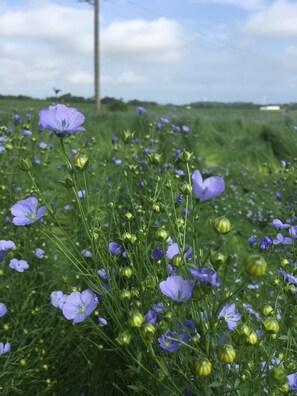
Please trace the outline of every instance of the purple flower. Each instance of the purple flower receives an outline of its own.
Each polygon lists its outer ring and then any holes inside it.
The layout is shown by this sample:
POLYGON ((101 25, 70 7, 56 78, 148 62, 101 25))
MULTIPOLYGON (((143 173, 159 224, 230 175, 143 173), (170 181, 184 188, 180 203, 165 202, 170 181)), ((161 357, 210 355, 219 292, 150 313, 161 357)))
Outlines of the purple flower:
POLYGON ((54 106, 51 106, 47 109, 41 110, 39 113, 39 123, 43 129, 45 128, 55 132, 57 135, 62 136, 72 134, 76 132, 83 131, 86 129, 81 126, 85 119, 84 115, 74 108, 68 107, 62 104, 58 104, 54 106))
POLYGON ((107 281, 107 280, 111 279, 111 277, 104 268, 102 268, 97 271, 98 274, 102 279, 107 281))
POLYGON ((40 248, 36 248, 36 249, 31 252, 36 256, 36 257, 40 259, 44 258, 45 251, 44 250, 40 248))
POLYGON ((241 315, 235 306, 235 303, 227 303, 220 312, 218 316, 219 319, 222 318, 226 321, 228 329, 232 331, 236 328, 238 324, 237 322, 241 319, 241 315))
POLYGON ((169 276, 166 281, 162 281, 159 285, 161 292, 165 295, 171 299, 176 302, 185 302, 191 297, 194 286, 194 282, 190 280, 185 280, 180 276, 169 276))
POLYGON ((0 240, 0 252, 6 252, 11 250, 15 248, 15 243, 13 241, 9 240, 8 241, 4 240, 0 240))
POLYGON ((157 313, 153 310, 149 310, 145 316, 143 317, 145 317, 145 321, 146 323, 150 323, 154 325, 156 324, 157 320, 157 313))
POLYGON ((276 239, 273 239, 273 244, 275 245, 279 244, 286 245, 292 245, 292 239, 288 237, 284 237, 281 233, 278 233, 276 239))
POLYGON ((248 243, 251 245, 254 245, 256 242, 256 236, 252 236, 248 239, 248 243))
POLYGON ((31 197, 24 200, 21 200, 12 206, 11 211, 12 215, 15 216, 12 221, 14 225, 20 226, 24 226, 29 225, 36 222, 43 217, 46 211, 46 207, 44 205, 38 209, 38 201, 36 197, 31 197))
POLYGON ((7 308, 4 303, 0 303, 0 317, 1 317, 5 316, 7 312, 7 308))
POLYGON ((222 194, 225 188, 224 180, 220 177, 216 176, 212 176, 208 178, 203 181, 202 177, 199 171, 197 169, 193 174, 192 178, 193 180, 193 188, 195 197, 201 201, 206 201, 218 196, 222 194))
POLYGON ((110 242, 112 243, 109 243, 109 249, 112 255, 118 255, 122 253, 123 249, 124 248, 120 245, 114 242, 110 242))
POLYGON ((282 221, 278 219, 274 219, 271 225, 277 229, 278 230, 283 229, 291 227, 289 226, 291 225, 282 223, 282 221))
POLYGON ((136 109, 138 114, 140 114, 140 115, 145 113, 147 111, 142 107, 137 107, 137 109, 136 109))
POLYGON ((181 205, 183 201, 183 195, 181 194, 179 194, 175 202, 176 204, 181 205))
POLYGON ((21 123, 22 121, 22 119, 20 115, 16 114, 14 114, 13 117, 13 121, 17 123, 21 123))
POLYGON ((284 278, 284 279, 288 281, 288 283, 292 284, 297 285, 297 278, 281 269, 278 270, 278 271, 284 278))
POLYGON ((92 252, 88 250, 84 249, 81 251, 81 255, 86 258, 91 258, 92 256, 92 252))
POLYGON ((82 198, 86 197, 86 191, 84 190, 79 190, 77 194, 78 194, 78 197, 82 199, 82 198))
POLYGON ((297 372, 292 374, 291 374, 287 376, 288 384, 290 389, 288 389, 292 392, 296 392, 297 390, 297 372))
POLYGON ((263 236, 265 237, 261 238, 258 244, 258 247, 263 250, 268 250, 271 246, 273 243, 273 239, 269 236, 263 236))
POLYGON ((23 271, 29 268, 29 264, 24 260, 18 260, 14 258, 10 260, 9 268, 14 269, 18 272, 25 272, 23 271))
POLYGON ((164 256, 164 252, 161 247, 157 247, 151 255, 151 258, 154 260, 159 260, 163 258, 164 256))
POLYGON ((219 279, 216 271, 212 269, 208 268, 200 268, 192 267, 190 270, 191 275, 196 279, 198 279, 201 284, 201 285, 210 286, 219 286, 222 284, 221 283, 220 279, 219 279))
POLYGON ((0 343, 0 356, 5 354, 9 352, 10 352, 11 347, 10 343, 3 344, 5 343, 1 342, 0 343))
POLYGON ((51 304, 55 307, 62 309, 63 306, 66 300, 67 296, 61 291, 55 291, 50 294, 51 299, 51 304))
POLYGON ((168 330, 168 331, 161 336, 158 340, 159 343, 161 348, 166 351, 171 353, 177 350, 180 346, 180 344, 177 339, 177 333, 168 330))
POLYGON ((63 314, 66 319, 71 320, 75 323, 79 323, 83 321, 97 308, 98 300, 94 292, 88 289, 82 292, 74 291, 67 297, 62 309, 63 314))
POLYGON ((182 131, 186 133, 188 133, 190 129, 189 128, 188 126, 184 125, 182 127, 182 131))
POLYGON ((292 238, 297 238, 297 226, 293 226, 289 228, 289 233, 292 238))
POLYGON ((101 317, 99 317, 98 320, 100 325, 103 326, 107 326, 108 323, 107 323, 106 319, 105 319, 101 317))

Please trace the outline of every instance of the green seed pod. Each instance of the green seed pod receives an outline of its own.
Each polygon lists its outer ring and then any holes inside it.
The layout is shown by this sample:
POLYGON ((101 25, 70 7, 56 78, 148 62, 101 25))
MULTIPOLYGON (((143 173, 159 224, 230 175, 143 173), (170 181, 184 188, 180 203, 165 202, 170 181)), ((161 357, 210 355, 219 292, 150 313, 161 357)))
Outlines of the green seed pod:
POLYGON ((187 163, 191 162, 193 157, 193 153, 189 153, 188 151, 183 151, 181 155, 177 158, 180 160, 185 163, 187 163))
POLYGON ((167 240, 169 236, 168 232, 164 229, 161 228, 157 230, 155 234, 155 238, 159 241, 165 241, 167 240))
POLYGON ((228 344, 224 344, 226 345, 219 346, 217 349, 217 355, 220 362, 227 363, 231 363, 235 360, 236 354, 236 352, 232 345, 228 344))
POLYGON ((202 358, 199 360, 195 361, 194 366, 194 371, 197 376, 202 377, 208 376, 211 372, 212 370, 212 365, 210 361, 206 358, 202 358))
POLYGON ((145 320, 144 316, 138 311, 134 311, 129 317, 128 321, 128 325, 131 327, 141 327, 145 320))
POLYGON ((275 334, 278 333, 280 328, 279 325, 278 321, 275 318, 267 317, 262 322, 264 329, 267 332, 275 334))
POLYGON ((122 268, 121 268, 119 272, 119 274, 122 278, 129 279, 133 276, 133 269, 131 267, 127 266, 122 268))
POLYGON ((232 226, 230 221, 224 216, 222 216, 217 218, 212 221, 212 225, 215 231, 216 231, 220 234, 225 234, 229 232, 231 230, 232 226))
POLYGON ((246 338, 246 343, 251 345, 255 345, 256 344, 258 340, 257 333, 254 331, 252 331, 246 338))
POLYGON ((215 252, 211 254, 210 259, 211 262, 215 268, 216 269, 218 269, 222 267, 222 265, 224 265, 227 259, 227 258, 223 253, 219 252, 215 252))
POLYGON ((246 258, 245 263, 244 261, 244 266, 247 273, 252 276, 263 276, 267 268, 267 263, 263 257, 259 255, 255 254, 253 254, 246 258))
POLYGON ((179 267, 182 263, 182 259, 181 255, 177 255, 179 254, 175 255, 172 259, 172 263, 175 267, 179 267))
POLYGON ((271 305, 267 304, 265 304, 261 309, 262 314, 266 316, 269 316, 273 311, 273 307, 271 305))

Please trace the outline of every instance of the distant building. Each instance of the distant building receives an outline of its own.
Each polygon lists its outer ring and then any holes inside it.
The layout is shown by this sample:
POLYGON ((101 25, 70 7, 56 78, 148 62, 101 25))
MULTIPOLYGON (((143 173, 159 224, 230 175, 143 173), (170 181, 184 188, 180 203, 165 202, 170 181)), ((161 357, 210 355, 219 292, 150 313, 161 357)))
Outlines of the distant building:
POLYGON ((260 110, 269 111, 280 111, 281 109, 281 107, 277 105, 269 105, 267 106, 262 106, 261 105, 260 110))

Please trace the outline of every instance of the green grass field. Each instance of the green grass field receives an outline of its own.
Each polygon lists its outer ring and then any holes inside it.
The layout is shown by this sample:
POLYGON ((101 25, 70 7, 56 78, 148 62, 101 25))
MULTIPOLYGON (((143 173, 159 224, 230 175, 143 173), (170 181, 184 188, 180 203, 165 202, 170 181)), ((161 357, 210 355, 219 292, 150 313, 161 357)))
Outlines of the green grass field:
POLYGON ((109 111, 105 105, 100 113, 95 112, 92 104, 69 103, 85 116, 85 131, 62 137, 47 129, 39 131, 39 111, 47 108, 51 103, 39 100, 0 100, 0 218, 1 222, 0 263, 0 394, 7 396, 30 394, 64 396, 89 395, 235 395, 240 396, 281 395, 293 390, 290 376, 297 372, 296 349, 296 231, 295 227, 296 181, 297 112, 266 112, 255 110, 206 110, 167 106, 151 106, 140 116, 132 105, 124 112, 109 111), (11 209, 16 203, 36 196, 39 207, 46 206, 46 213, 36 222, 31 216, 32 224, 20 226, 14 224, 11 209), (65 315, 65 305, 74 291, 81 293, 86 290, 96 296, 97 306, 89 314, 82 302, 78 307, 85 320, 74 324, 65 315), (224 180, 224 191, 206 200, 199 198, 192 176, 195 170, 200 171, 204 181, 216 176, 224 180), (192 268, 215 271, 221 282, 207 284, 191 275, 192 268), (187 298, 182 294, 190 291, 179 285, 166 294, 161 289, 161 282, 173 282, 180 275, 193 289, 187 298), (59 290, 67 300, 59 307, 53 306, 50 294, 59 290), (30 267, 21 273, 10 267, 13 259, 26 261, 30 267), (271 226, 273 219, 279 219, 288 226, 278 229, 271 226), (237 305, 231 313, 221 314, 228 304, 237 305), (37 248, 45 251, 41 258, 34 252, 37 248), (7 241, 13 241, 15 248, 5 248, 7 241), (12 345, 9 352, 3 350, 6 343, 12 345), (251 236, 257 237, 254 244, 247 242, 251 236), (7 307, 7 313, 1 310, 1 303, 7 307), (182 126, 189 127, 189 132, 182 132, 182 126), (277 272, 282 267, 286 275, 277 272), (21 121, 12 118, 17 114, 21 121))

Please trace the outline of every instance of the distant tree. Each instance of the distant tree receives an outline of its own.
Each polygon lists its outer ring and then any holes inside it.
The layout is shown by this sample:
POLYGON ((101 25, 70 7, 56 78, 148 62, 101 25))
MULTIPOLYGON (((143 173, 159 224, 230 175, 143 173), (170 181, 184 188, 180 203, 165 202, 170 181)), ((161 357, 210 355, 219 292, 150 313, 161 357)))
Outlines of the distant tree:
POLYGON ((88 3, 94 7, 94 96, 96 109, 98 112, 101 108, 100 91, 100 64, 99 57, 100 59, 99 37, 99 0, 77 0, 80 2, 84 2, 88 3))

